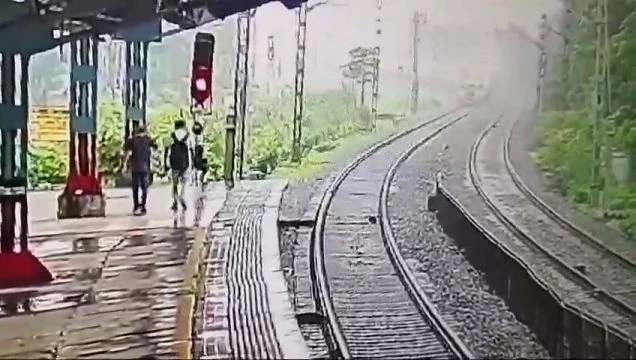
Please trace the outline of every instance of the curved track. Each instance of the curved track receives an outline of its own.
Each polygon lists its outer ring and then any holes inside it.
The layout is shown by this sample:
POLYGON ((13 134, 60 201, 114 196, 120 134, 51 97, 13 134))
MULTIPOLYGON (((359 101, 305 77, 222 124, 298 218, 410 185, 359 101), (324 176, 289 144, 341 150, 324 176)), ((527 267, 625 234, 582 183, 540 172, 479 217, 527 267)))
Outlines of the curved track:
POLYGON ((520 241, 518 248, 524 250, 519 255, 535 258, 542 268, 561 273, 576 284, 576 289, 565 285, 566 299, 586 304, 586 309, 615 325, 617 329, 628 332, 633 336, 636 332, 636 298, 634 294, 636 287, 632 266, 624 259, 619 261, 596 243, 591 245, 589 237, 573 231, 571 226, 564 225, 562 219, 558 220, 543 207, 537 204, 537 199, 528 193, 521 184, 521 180, 512 167, 509 158, 509 144, 510 130, 501 136, 500 122, 504 114, 485 130, 473 144, 469 157, 468 171, 471 183, 492 214, 520 241))
POLYGON ((387 215, 386 200, 392 177, 400 163, 416 148, 442 133, 446 129, 466 117, 465 113, 453 112, 426 122, 377 145, 361 155, 348 166, 331 182, 318 207, 311 245, 310 266, 316 303, 327 319, 327 337, 333 340, 335 349, 343 358, 366 357, 471 358, 470 353, 435 310, 422 291, 398 250, 393 237, 387 215), (379 225, 376 215, 380 214, 379 225))
POLYGON ((515 185, 535 206, 557 223, 563 228, 568 230, 572 235, 594 247, 605 256, 611 258, 615 261, 636 274, 636 262, 633 256, 626 255, 625 252, 629 251, 633 252, 633 246, 629 244, 630 248, 623 251, 618 251, 608 247, 600 241, 595 238, 588 232, 567 219, 545 202, 526 185, 521 177, 517 172, 511 160, 510 144, 515 128, 522 117, 519 117, 510 129, 506 137, 503 147, 504 160, 507 171, 515 185))

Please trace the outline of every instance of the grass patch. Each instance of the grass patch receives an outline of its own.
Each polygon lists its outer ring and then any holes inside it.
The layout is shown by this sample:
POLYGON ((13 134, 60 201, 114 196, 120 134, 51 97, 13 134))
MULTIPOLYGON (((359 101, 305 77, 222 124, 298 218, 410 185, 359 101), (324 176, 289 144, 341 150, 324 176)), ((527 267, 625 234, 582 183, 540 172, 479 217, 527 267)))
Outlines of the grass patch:
POLYGON ((434 115, 436 109, 431 109, 409 117, 394 125, 391 121, 379 121, 375 131, 366 133, 359 133, 336 141, 333 148, 325 151, 311 150, 299 165, 287 163, 279 167, 272 173, 272 177, 277 178, 285 178, 292 182, 302 182, 317 178, 325 175, 332 170, 334 166, 343 165, 352 160, 359 154, 370 147, 374 144, 388 138, 397 133, 405 130, 434 115))

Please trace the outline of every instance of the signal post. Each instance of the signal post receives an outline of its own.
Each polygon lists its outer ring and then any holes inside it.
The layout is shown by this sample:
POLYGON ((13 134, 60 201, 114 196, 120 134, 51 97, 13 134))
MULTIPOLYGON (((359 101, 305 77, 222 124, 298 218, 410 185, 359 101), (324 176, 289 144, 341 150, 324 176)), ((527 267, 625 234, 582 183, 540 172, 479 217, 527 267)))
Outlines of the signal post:
POLYGON ((204 179, 207 168, 207 161, 204 156, 203 137, 205 123, 200 116, 210 112, 213 101, 213 67, 215 44, 215 38, 213 34, 207 33, 197 33, 195 37, 194 51, 192 62, 190 91, 191 101, 190 111, 193 119, 192 130, 195 142, 194 149, 194 166, 197 184, 204 185, 204 179))

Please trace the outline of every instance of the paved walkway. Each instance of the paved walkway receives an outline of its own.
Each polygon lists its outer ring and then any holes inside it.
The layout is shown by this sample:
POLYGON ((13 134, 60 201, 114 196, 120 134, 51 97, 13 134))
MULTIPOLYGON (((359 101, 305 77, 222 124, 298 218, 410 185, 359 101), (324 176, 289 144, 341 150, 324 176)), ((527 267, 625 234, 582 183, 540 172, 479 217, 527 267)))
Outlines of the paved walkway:
MULTIPOLYGON (((32 251, 39 256, 54 274, 55 282, 43 287, 0 290, 0 358, 138 358, 145 355, 174 358, 190 341, 190 336, 183 331, 191 321, 188 307, 193 303, 194 295, 188 281, 193 276, 195 253, 191 249, 204 241, 205 233, 203 229, 192 227, 194 211, 190 210, 185 229, 173 229, 169 188, 152 188, 148 215, 144 218, 131 216, 130 190, 114 190, 107 193, 107 217, 95 219, 73 219, 59 221, 55 219, 57 193, 33 193, 30 198, 32 236, 30 242, 32 251)), ((201 224, 208 224, 224 202, 225 190, 221 184, 211 184, 207 193, 207 200, 201 224)), ((190 208, 194 209, 194 196, 190 194, 190 208)))
MULTIPOLYGON (((163 358, 227 358, 308 358, 308 352, 294 316, 281 268, 278 237, 278 208, 285 183, 274 181, 239 182, 236 189, 227 193, 222 184, 211 184, 208 189, 205 211, 201 223, 208 228, 193 227, 193 210, 188 217, 186 229, 173 229, 169 190, 165 188, 151 189, 147 216, 142 218, 129 215, 131 210, 129 190, 113 190, 108 193, 106 218, 55 220, 56 193, 33 193, 30 200, 32 232, 31 247, 55 275, 55 282, 39 288, 0 290, 0 359, 31 358, 140 358, 146 356, 163 358)), ((189 196, 192 210, 196 193, 189 196)))
POLYGON ((195 328, 196 337, 193 351, 196 358, 277 358, 300 359, 309 358, 309 352, 301 335, 291 304, 281 268, 278 233, 278 209, 285 183, 273 181, 242 182, 230 193, 224 206, 214 219, 210 232, 202 296, 196 315, 195 328))

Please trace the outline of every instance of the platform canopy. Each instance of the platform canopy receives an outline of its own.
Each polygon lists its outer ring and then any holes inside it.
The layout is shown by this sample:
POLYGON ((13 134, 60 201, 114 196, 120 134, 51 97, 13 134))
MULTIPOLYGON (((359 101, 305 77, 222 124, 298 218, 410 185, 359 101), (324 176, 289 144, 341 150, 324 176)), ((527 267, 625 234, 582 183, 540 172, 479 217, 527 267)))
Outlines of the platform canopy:
MULTIPOLYGON (((162 18, 183 28, 193 28, 209 22, 264 5, 276 0, 104 0, 0 0, 0 50, 27 53, 35 53, 47 50, 72 39, 90 34, 114 34, 131 29, 143 29, 147 33, 153 31, 157 32, 156 36, 160 37, 160 22, 162 18)), ((290 9, 298 6, 307 0, 277 0, 290 9)))

